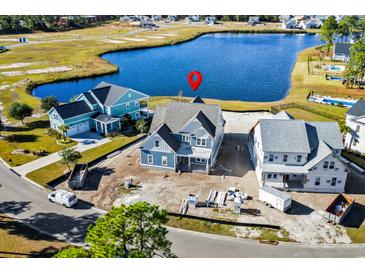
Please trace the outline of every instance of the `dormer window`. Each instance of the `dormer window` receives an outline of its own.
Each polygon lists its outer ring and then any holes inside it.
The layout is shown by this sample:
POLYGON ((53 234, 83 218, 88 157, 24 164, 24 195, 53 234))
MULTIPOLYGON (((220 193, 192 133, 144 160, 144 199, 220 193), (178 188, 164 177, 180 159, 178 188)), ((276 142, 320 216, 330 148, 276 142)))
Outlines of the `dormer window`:
POLYGON ((182 141, 185 142, 189 142, 190 141, 190 137, 187 135, 182 135, 182 141))

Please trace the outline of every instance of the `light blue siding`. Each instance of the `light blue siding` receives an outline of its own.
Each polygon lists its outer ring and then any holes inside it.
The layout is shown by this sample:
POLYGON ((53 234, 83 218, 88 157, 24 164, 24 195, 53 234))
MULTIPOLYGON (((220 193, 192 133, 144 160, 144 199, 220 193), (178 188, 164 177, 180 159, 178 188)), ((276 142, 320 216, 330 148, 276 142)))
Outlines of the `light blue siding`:
POLYGON ((175 168, 175 157, 174 153, 160 152, 154 151, 140 150, 141 164, 148 165, 165 168, 175 168), (167 166, 163 166, 162 163, 162 157, 165 156, 167 157, 167 166), (153 157, 153 162, 152 164, 148 163, 148 155, 152 155, 153 157))

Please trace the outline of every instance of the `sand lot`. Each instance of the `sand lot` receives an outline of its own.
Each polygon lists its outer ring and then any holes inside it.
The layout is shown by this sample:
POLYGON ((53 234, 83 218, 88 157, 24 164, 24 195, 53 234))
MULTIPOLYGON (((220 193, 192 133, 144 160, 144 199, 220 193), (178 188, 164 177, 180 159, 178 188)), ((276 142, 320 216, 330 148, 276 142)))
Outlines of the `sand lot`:
MULTIPOLYGON (((255 173, 249 161, 246 145, 248 132, 259 119, 273 115, 267 112, 241 113, 224 112, 224 119, 226 120, 225 135, 221 150, 216 167, 209 175, 185 173, 179 175, 175 172, 158 170, 149 168, 143 168, 139 166, 139 144, 134 145, 113 158, 103 162, 93 169, 88 177, 86 189, 75 191, 79 198, 90 202, 101 208, 106 209, 122 204, 129 204, 139 201, 145 201, 156 204, 172 212, 178 212, 182 200, 187 198, 188 194, 196 194, 202 202, 206 199, 210 190, 227 191, 229 187, 234 186, 242 192, 246 192, 252 198, 243 205, 244 213, 239 215, 234 214, 230 202, 225 208, 215 209, 202 207, 189 209, 189 214, 215 218, 221 218, 245 222, 263 223, 279 225, 289 232, 291 238, 301 242, 318 243, 349 243, 350 241, 343 226, 335 226, 326 222, 320 212, 326 208, 336 195, 332 194, 302 193, 289 192, 294 201, 292 214, 287 214, 268 207, 258 200, 258 191, 259 187, 255 173), (128 190, 124 188, 124 179, 132 178, 134 187, 128 190), (251 211, 260 212, 260 216, 251 215, 251 211)), ((350 194, 358 201, 360 206, 365 203, 365 194, 350 194)), ((363 176, 351 175, 356 183, 356 188, 365 189, 358 184, 361 180, 365 183, 363 176)), ((66 183, 62 183, 57 187, 67 189, 66 183)), ((358 217, 362 222, 364 213, 362 212, 358 217)))

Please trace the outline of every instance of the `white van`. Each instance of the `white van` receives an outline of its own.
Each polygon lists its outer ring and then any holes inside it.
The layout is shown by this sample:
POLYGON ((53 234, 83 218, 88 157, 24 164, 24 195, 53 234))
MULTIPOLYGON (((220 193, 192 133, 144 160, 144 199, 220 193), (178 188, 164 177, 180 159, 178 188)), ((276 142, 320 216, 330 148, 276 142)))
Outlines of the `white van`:
POLYGON ((54 202, 62 205, 65 207, 70 208, 76 204, 78 200, 75 194, 68 192, 64 190, 59 189, 48 194, 48 198, 50 202, 54 202))

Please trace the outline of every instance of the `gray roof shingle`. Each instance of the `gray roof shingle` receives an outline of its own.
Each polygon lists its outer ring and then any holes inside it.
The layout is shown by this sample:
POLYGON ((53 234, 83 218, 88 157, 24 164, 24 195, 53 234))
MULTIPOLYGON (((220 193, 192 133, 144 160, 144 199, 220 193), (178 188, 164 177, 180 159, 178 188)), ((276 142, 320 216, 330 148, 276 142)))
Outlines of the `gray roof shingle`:
POLYGON ((111 106, 123 95, 131 89, 111 84, 105 82, 101 82, 94 88, 91 91, 103 105, 110 106, 111 106))
POLYGON ((346 56, 349 56, 350 52, 351 44, 347 43, 335 43, 334 50, 335 54, 338 55, 336 54, 342 55, 342 54, 346 56))
POLYGON ((260 122, 260 126, 262 142, 263 151, 268 152, 283 152, 306 153, 310 153, 310 148, 307 135, 305 124, 303 120, 293 120, 271 119, 261 119, 260 122))
POLYGON ((172 148, 175 152, 179 149, 180 145, 180 144, 175 138, 172 133, 170 128, 165 124, 162 124, 156 133, 172 148))
POLYGON ((311 149, 317 149, 319 140, 322 140, 333 149, 343 149, 344 147, 342 141, 340 130, 337 122, 306 122, 306 128, 311 149))
POLYGON ((63 120, 80 115, 93 112, 90 108, 85 101, 81 100, 83 101, 78 101, 61 105, 57 106, 53 107, 61 117, 63 120))
POLYGON ((347 114, 358 117, 358 116, 362 116, 365 115, 365 100, 359 100, 348 110, 347 114))
POLYGON ((166 106, 158 106, 155 111, 150 130, 150 132, 154 131, 157 128, 163 123, 164 123, 170 128, 173 133, 177 133, 191 120, 195 117, 198 116, 197 118, 212 136, 215 136, 215 131, 219 121, 220 121, 220 106, 216 105, 199 104, 183 102, 173 102, 166 106), (199 114, 200 111, 203 114, 199 114))

